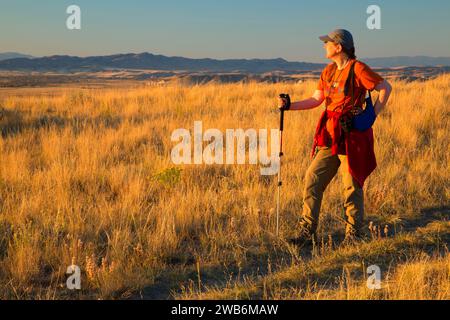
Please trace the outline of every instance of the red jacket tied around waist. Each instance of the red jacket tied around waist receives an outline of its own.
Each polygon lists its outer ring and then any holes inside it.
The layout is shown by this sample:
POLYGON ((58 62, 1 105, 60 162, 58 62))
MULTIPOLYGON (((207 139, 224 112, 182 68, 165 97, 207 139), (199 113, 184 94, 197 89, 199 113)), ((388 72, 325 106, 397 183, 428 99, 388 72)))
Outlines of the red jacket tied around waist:
POLYGON ((338 155, 340 148, 344 148, 348 164, 348 169, 353 178, 363 187, 365 180, 375 169, 377 165, 374 150, 374 146, 373 129, 371 128, 363 132, 355 130, 348 132, 343 132, 339 119, 343 113, 325 110, 322 114, 316 129, 311 157, 314 156, 317 146, 322 146, 329 145, 328 141, 329 137, 325 131, 325 124, 328 119, 332 119, 334 133, 332 136, 331 147, 333 155, 338 155))

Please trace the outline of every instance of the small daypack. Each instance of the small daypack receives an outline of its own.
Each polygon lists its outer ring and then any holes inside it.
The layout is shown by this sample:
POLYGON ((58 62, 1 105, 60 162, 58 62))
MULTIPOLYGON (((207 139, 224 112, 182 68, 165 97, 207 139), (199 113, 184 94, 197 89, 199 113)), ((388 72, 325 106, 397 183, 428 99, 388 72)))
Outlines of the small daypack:
POLYGON ((348 77, 346 82, 344 91, 345 95, 348 95, 350 89, 351 91, 351 98, 352 96, 351 104, 354 110, 350 110, 350 117, 342 121, 346 123, 341 127, 347 132, 353 129, 360 131, 365 131, 372 127, 376 119, 376 116, 370 90, 368 90, 368 95, 365 99, 365 108, 360 112, 355 113, 356 110, 354 105, 355 101, 354 93, 355 79, 355 74, 354 69, 356 62, 356 60, 351 66, 348 77))

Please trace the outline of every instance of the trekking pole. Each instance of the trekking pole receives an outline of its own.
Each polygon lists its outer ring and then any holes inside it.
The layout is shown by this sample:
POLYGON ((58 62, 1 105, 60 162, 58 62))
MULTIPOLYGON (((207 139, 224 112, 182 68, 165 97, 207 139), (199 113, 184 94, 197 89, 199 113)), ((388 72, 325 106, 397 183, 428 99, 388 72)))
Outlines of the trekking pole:
POLYGON ((284 109, 280 109, 280 119, 279 140, 279 144, 280 148, 279 157, 278 181, 277 200, 276 223, 276 235, 278 238, 279 234, 279 219, 280 199, 280 195, 282 183, 281 176, 281 162, 283 154, 282 147, 283 138, 284 120, 284 109))
POLYGON ((285 104, 282 109, 281 107, 280 110, 280 116, 279 139, 279 144, 280 148, 279 155, 279 167, 278 172, 277 201, 276 224, 276 235, 278 238, 279 234, 279 222, 280 200, 280 196, 282 183, 281 174, 281 162, 283 154, 282 147, 283 140, 284 120, 284 112, 285 110, 289 110, 291 101, 290 102, 290 98, 288 94, 280 94, 280 98, 284 100, 285 104))

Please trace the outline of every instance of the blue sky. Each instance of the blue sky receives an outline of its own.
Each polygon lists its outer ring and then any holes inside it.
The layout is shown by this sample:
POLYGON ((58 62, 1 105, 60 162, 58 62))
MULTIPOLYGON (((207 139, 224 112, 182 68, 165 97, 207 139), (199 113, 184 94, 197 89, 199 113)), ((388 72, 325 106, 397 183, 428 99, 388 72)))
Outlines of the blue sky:
POLYGON ((131 52, 149 52, 172 56, 176 55, 196 58, 207 57, 222 59, 231 58, 275 58, 280 57, 293 61, 324 62, 322 45, 317 37, 339 27, 349 29, 354 35, 358 57, 374 57, 404 55, 450 56, 450 0, 391 0, 387 1, 343 0, 338 1, 326 0, 303 1, 297 0, 169 0, 161 1, 143 0, 111 1, 87 0, 0 0, 0 52, 14 51, 36 55, 67 54, 84 56, 131 52), (78 31, 67 30, 65 23, 67 18, 66 9, 71 4, 80 5, 82 12, 82 29, 78 31), (368 30, 366 26, 367 8, 371 3, 381 6, 382 30, 368 30))

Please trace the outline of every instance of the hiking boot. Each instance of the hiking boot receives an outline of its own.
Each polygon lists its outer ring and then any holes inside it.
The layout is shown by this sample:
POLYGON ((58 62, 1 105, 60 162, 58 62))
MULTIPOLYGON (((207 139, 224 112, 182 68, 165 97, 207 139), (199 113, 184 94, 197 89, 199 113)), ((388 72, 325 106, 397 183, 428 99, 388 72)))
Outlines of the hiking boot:
POLYGON ((300 227, 300 231, 297 237, 289 239, 288 241, 289 243, 298 247, 301 248, 305 246, 312 246, 312 245, 317 243, 316 236, 315 238, 315 233, 312 233, 310 228, 304 223, 302 223, 300 227))
POLYGON ((309 236, 301 235, 300 236, 288 240, 289 243, 300 248, 307 246, 312 246, 314 242, 313 237, 314 236, 309 236))

